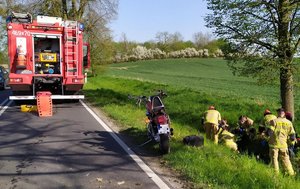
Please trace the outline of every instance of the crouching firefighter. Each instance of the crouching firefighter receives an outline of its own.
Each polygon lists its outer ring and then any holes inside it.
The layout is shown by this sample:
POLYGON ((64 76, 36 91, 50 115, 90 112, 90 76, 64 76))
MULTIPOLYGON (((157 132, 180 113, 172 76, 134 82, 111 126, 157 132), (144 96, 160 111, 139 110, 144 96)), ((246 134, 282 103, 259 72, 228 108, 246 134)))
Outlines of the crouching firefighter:
POLYGON ((219 112, 216 110, 214 106, 209 106, 208 110, 206 111, 205 112, 203 116, 204 126, 205 131, 206 135, 206 138, 213 141, 216 144, 218 144, 218 125, 221 120, 221 116, 219 112))
POLYGON ((227 121, 226 119, 222 119, 219 125, 219 129, 218 134, 220 143, 225 145, 227 147, 234 151, 238 151, 237 143, 235 141, 235 135, 232 133, 228 131, 229 124, 228 126, 227 121))
POLYGON ((284 169, 285 169, 290 176, 295 175, 289 156, 288 151, 288 142, 289 140, 294 141, 295 139, 295 132, 293 127, 292 122, 285 118, 285 112, 283 108, 279 108, 277 111, 278 115, 278 118, 270 121, 270 127, 268 130, 268 135, 270 136, 269 141, 270 151, 270 155, 271 163, 274 168, 276 172, 279 172, 279 168, 278 157, 282 160, 284 169))

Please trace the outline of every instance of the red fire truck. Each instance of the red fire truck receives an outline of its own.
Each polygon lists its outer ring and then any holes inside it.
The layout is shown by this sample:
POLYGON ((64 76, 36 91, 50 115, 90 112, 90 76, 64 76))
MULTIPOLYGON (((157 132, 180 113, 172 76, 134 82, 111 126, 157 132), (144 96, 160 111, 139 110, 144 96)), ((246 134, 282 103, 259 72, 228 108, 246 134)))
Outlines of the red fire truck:
POLYGON ((85 97, 78 93, 83 87, 85 79, 84 70, 90 66, 88 45, 83 42, 83 35, 84 25, 76 21, 64 20, 60 17, 38 16, 34 21, 31 14, 13 13, 6 19, 7 25, 8 49, 10 65, 9 84, 12 91, 11 100, 29 100, 36 99, 37 92, 42 91, 48 91, 52 93, 52 99, 82 99, 85 97))

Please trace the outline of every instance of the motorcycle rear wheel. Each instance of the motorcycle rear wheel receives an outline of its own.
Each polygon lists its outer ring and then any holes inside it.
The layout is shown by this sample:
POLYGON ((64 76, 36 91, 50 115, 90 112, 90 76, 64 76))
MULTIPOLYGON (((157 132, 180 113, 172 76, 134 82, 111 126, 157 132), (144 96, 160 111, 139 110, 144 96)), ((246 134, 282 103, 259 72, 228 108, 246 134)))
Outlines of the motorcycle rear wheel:
POLYGON ((161 134, 160 137, 160 144, 159 142, 160 149, 162 153, 162 154, 166 154, 170 153, 170 140, 168 134, 161 134))

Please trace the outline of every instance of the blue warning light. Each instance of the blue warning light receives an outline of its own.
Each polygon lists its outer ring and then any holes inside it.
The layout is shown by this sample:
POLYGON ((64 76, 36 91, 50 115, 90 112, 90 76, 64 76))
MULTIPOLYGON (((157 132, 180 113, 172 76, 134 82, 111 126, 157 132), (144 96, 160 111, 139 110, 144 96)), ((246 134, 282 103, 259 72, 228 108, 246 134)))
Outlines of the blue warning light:
POLYGON ((81 23, 79 25, 79 30, 82 31, 84 30, 84 25, 85 24, 81 23))

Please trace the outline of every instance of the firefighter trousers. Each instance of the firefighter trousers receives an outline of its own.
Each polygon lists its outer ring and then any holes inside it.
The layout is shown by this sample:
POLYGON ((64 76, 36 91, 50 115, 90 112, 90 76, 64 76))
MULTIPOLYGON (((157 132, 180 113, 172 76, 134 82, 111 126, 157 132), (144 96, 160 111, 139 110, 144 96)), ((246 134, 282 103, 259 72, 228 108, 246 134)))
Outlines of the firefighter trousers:
POLYGON ((290 176, 295 175, 295 173, 292 166, 289 156, 288 151, 288 149, 282 149, 274 148, 270 148, 270 155, 271 163, 275 170, 275 171, 279 173, 279 164, 278 159, 279 157, 282 161, 283 166, 285 170, 290 176))
POLYGON ((211 123, 205 123, 204 127, 205 125, 206 138, 213 141, 216 144, 218 144, 218 125, 211 123))

